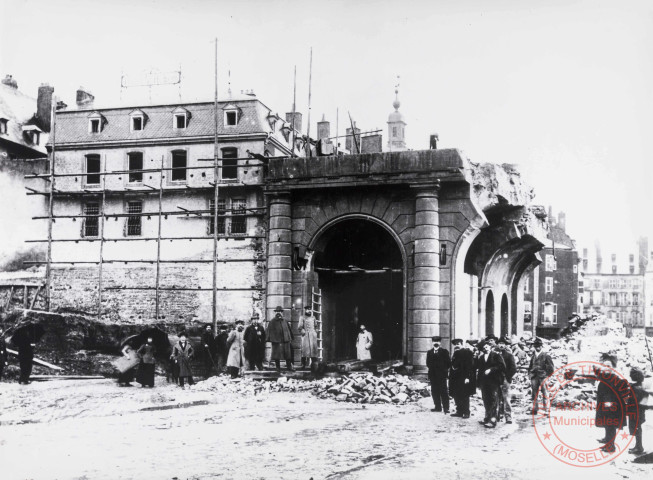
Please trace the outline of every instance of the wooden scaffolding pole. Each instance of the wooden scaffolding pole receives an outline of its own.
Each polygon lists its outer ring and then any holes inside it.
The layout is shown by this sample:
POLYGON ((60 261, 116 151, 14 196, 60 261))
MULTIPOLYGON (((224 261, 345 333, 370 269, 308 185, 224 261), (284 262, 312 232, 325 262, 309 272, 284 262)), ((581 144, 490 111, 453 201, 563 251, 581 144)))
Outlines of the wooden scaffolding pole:
MULTIPOLYGON (((100 214, 101 214, 100 221, 100 230, 99 234, 100 240, 99 255, 98 278, 98 317, 101 321, 102 315, 102 300, 103 278, 103 265, 104 261, 103 257, 104 241, 105 210, 106 206, 106 175, 102 175, 102 192, 100 214)), ((106 160, 106 155, 104 155, 104 166, 103 170, 105 173, 107 169, 106 160)))
POLYGON ((51 308, 51 273, 52 251, 53 212, 54 192, 55 187, 54 183, 55 179, 55 169, 56 159, 55 155, 56 141, 56 109, 54 104, 51 111, 52 121, 52 151, 50 169, 50 188, 49 192, 48 221, 48 236, 46 272, 46 308, 49 312, 51 308))
POLYGON ((214 171, 214 189, 213 222, 213 260, 212 283, 212 320, 214 332, 217 332, 217 266, 218 244, 218 220, 219 182, 219 158, 218 135, 218 40, 216 36, 215 40, 214 65, 215 69, 214 82, 214 171))
POLYGON ((160 179, 158 201, 158 220, 157 243, 156 277, 155 309, 155 321, 158 322, 160 317, 160 275, 161 253, 161 242, 162 220, 162 200, 163 190, 164 168, 164 157, 162 154, 161 159, 161 164, 160 179))

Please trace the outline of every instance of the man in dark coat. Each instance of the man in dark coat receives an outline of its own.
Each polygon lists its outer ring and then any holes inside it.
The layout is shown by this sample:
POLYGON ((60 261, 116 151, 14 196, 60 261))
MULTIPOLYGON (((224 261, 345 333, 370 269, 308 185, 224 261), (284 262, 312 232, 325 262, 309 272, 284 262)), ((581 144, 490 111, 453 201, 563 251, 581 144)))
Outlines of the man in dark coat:
POLYGON ((204 365, 205 373, 205 377, 208 378, 211 374, 214 367, 214 361, 213 356, 215 353, 215 338, 213 334, 212 327, 211 325, 206 325, 205 330, 202 334, 201 338, 202 350, 202 358, 204 365))
POLYGON ((451 364, 449 387, 450 393, 454 399, 456 406, 456 412, 452 416, 465 418, 466 419, 470 418, 470 396, 474 393, 476 388, 475 384, 474 355, 472 351, 464 345, 462 339, 452 339, 453 353, 451 364))
POLYGON ((617 367, 617 356, 603 353, 600 360, 604 364, 604 368, 594 367, 595 375, 599 379, 597 387, 595 424, 597 427, 605 429, 605 436, 597 441, 605 444, 601 449, 608 453, 614 453, 616 448, 614 443, 618 430, 622 429, 625 423, 626 416, 624 410, 624 401, 619 396, 618 392, 629 392, 629 385, 627 381, 619 376, 614 369, 617 367))
POLYGON ((507 424, 512 424, 511 414, 510 393, 510 388, 513 378, 517 371, 515 359, 509 347, 510 340, 504 337, 498 341, 498 351, 501 355, 506 366, 504 379, 500 387, 499 412, 498 410, 499 420, 503 417, 507 424))
POLYGON ((447 379, 449 370, 451 363, 449 351, 441 347, 441 336, 432 336, 433 348, 427 352, 426 363, 428 370, 429 379, 431 384, 431 392, 434 403, 434 412, 439 412, 444 410, 445 415, 449 412, 449 396, 447 386, 447 379))
POLYGON ((259 370, 263 370, 263 362, 265 355, 265 343, 266 335, 264 327, 260 323, 260 319, 258 314, 254 314, 251 319, 252 321, 245 331, 244 335, 245 347, 245 357, 249 364, 249 368, 253 370, 256 368, 259 370))
POLYGON ((219 328, 219 333, 215 340, 215 351, 217 359, 217 366, 220 373, 225 371, 227 360, 229 349, 227 342, 229 335, 228 327, 225 325, 221 325, 219 328))
POLYGON ((495 428, 497 423, 498 406, 500 391, 500 387, 503 381, 505 373, 505 363, 502 357, 499 353, 492 351, 492 346, 490 342, 484 341, 481 345, 482 354, 477 358, 477 384, 481 389, 482 397, 485 410, 484 420, 479 422, 488 428, 495 428))
POLYGON ((291 329, 287 322, 283 317, 283 308, 279 306, 275 310, 275 316, 269 323, 266 337, 268 342, 272 343, 271 356, 271 360, 275 361, 277 371, 280 371, 280 360, 286 359, 286 366, 289 371, 293 371, 291 342, 293 338, 291 329))
POLYGON ((547 413, 550 408, 550 400, 548 388, 545 379, 554 372, 554 364, 549 354, 543 351, 543 341, 539 338, 535 338, 533 345, 535 351, 530 361, 528 371, 531 382, 531 390, 533 406, 532 414, 536 415, 538 411, 538 391, 542 393, 544 409, 547 413))
POLYGON ((8 365, 8 356, 6 348, 6 343, 4 333, 0 329, 0 382, 2 379, 5 367, 8 365))
POLYGON ((33 348, 36 345, 27 341, 22 341, 18 346, 18 356, 20 368, 19 384, 28 384, 30 383, 29 379, 32 371, 34 352, 33 348))

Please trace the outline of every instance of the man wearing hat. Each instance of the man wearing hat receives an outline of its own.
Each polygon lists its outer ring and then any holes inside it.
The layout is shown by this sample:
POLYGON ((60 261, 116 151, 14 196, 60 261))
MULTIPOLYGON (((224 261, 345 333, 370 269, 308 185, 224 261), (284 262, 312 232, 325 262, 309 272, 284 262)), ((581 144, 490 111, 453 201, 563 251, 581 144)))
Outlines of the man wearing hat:
POLYGON ((292 352, 291 343, 293 336, 289 325, 283 316, 283 308, 279 305, 275 310, 275 317, 269 322, 266 337, 268 342, 272 343, 271 356, 271 360, 275 361, 277 371, 280 371, 280 361, 285 358, 287 370, 292 371, 294 370, 292 363, 292 352))
POLYGON ((205 377, 208 378, 211 374, 213 369, 215 350, 215 340, 212 329, 211 325, 207 324, 204 331, 201 336, 202 352, 202 358, 204 365, 204 369, 205 377))
POLYGON ((536 338, 533 343, 534 353, 530 361, 528 371, 531 382, 533 408, 532 413, 536 414, 539 406, 537 401, 538 397, 538 392, 541 390, 545 412, 549 412, 550 402, 548 387, 544 380, 554 372, 554 364, 549 354, 543 351, 543 343, 540 338, 536 338))
POLYGON ((626 418, 623 401, 618 392, 628 392, 629 388, 628 382, 618 374, 615 369, 617 366, 617 355, 607 352, 601 354, 600 360, 604 367, 594 367, 595 376, 601 380, 597 383, 595 425, 605 429, 605 436, 597 441, 605 444, 601 449, 608 453, 613 453, 616 449, 614 443, 618 430, 620 430, 625 426, 626 418))
POLYGON ((249 368, 252 370, 256 369, 263 370, 263 362, 265 355, 265 330, 261 324, 260 326, 260 319, 258 314, 254 313, 251 318, 251 323, 244 332, 245 350, 245 356, 249 364, 249 368))
POLYGON ((220 374, 224 371, 226 365, 229 348, 227 342, 229 335, 229 331, 227 325, 222 324, 219 328, 219 332, 214 342, 215 346, 215 350, 217 359, 217 367, 220 374))
POLYGON ((371 348, 373 344, 373 337, 372 333, 367 330, 365 324, 360 324, 360 330, 357 336, 356 342, 357 358, 359 360, 371 360, 371 348))
POLYGON ((485 341, 480 344, 482 352, 477 361, 477 385, 481 388, 481 392, 485 411, 484 419, 480 423, 489 428, 495 428, 497 423, 498 407, 500 392, 500 387, 503 381, 505 374, 505 363, 501 354, 494 351, 490 342, 485 341))
POLYGON ((447 379, 449 370, 451 363, 449 351, 441 347, 441 336, 432 337, 433 348, 427 352, 426 363, 428 370, 429 379, 431 384, 431 392, 435 408, 431 411, 438 412, 443 410, 446 415, 449 411, 449 396, 447 386, 447 379))
POLYGON ((304 316, 300 319, 298 327, 301 334, 301 356, 302 368, 316 364, 318 359, 318 349, 316 325, 316 320, 310 305, 306 305, 304 311, 304 316))
POLYGON ((463 340, 458 338, 452 340, 453 352, 449 381, 450 393, 454 399, 456 406, 456 412, 452 416, 468 419, 470 416, 470 397, 476 390, 475 382, 474 359, 474 353, 465 345, 463 345, 463 340))
POLYGON ((508 424, 512 423, 511 415, 510 394, 510 385, 517 370, 515 359, 509 347, 510 340, 506 337, 502 337, 498 342, 498 351, 501 355, 506 366, 505 375, 502 383, 500 387, 500 392, 498 418, 500 419, 503 417, 508 424))

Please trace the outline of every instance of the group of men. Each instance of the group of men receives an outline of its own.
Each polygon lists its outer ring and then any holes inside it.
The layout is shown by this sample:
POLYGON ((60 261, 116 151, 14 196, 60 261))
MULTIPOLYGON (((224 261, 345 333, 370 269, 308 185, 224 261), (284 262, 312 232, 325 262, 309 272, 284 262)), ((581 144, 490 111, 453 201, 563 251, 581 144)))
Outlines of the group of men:
POLYGON ((495 428, 499 420, 504 419, 507 424, 512 423, 512 410, 510 402, 510 386, 515 375, 519 369, 528 371, 531 382, 533 406, 535 414, 539 403, 535 401, 539 393, 543 395, 545 407, 548 411, 548 392, 544 381, 554 370, 552 359, 543 349, 543 341, 537 337, 532 344, 533 351, 529 362, 529 354, 526 350, 527 345, 523 340, 513 341, 506 337, 499 339, 491 333, 481 341, 456 338, 451 341, 453 352, 451 358, 448 350, 442 347, 442 339, 438 336, 432 337, 433 348, 428 351, 426 361, 434 406, 431 411, 449 413, 450 406, 449 397, 453 398, 457 410, 450 415, 466 419, 470 418, 470 397, 480 388, 485 412, 481 423, 487 428, 495 428))

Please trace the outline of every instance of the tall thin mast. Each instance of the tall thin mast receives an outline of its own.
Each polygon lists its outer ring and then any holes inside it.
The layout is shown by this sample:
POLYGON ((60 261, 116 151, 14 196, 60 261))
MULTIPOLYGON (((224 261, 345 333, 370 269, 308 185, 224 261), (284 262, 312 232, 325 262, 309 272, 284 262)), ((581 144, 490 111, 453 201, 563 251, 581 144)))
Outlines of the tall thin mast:
POLYGON ((46 296, 47 310, 49 311, 51 307, 51 274, 52 252, 53 215, 53 207, 54 199, 53 194, 55 187, 55 159, 56 137, 56 106, 53 104, 52 111, 52 131, 52 151, 50 169, 50 184, 48 212, 48 236, 46 272, 46 296))
POLYGON ((219 170, 218 125, 218 40, 216 36, 215 41, 215 76, 214 80, 215 84, 214 107, 214 198, 213 219, 213 273, 212 278, 213 282, 212 287, 212 317, 214 332, 217 330, 217 266, 218 244, 218 224, 219 170))
POLYGON ((310 132, 311 103, 312 69, 312 46, 310 52, 309 75, 309 83, 308 106, 307 131, 306 147, 307 149, 307 157, 311 157, 310 132))
POLYGON ((293 95, 292 118, 291 122, 292 124, 292 133, 291 156, 295 158, 295 153, 294 148, 295 150, 296 137, 295 126, 296 104, 296 64, 294 67, 294 80, 293 95))

